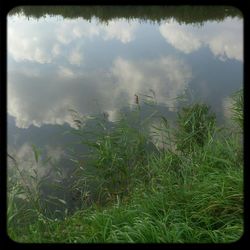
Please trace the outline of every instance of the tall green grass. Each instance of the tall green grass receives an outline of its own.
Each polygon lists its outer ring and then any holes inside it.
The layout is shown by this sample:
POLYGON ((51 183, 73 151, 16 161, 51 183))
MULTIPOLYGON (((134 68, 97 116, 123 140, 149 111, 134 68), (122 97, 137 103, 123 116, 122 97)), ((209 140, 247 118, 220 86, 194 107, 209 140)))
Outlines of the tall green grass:
MULTIPOLYGON (((115 123, 110 127, 106 119, 97 118, 95 122, 95 126, 90 129, 85 127, 83 120, 79 114, 76 120, 78 127, 77 131, 72 131, 80 140, 80 144, 88 146, 90 152, 84 157, 85 163, 82 167, 75 158, 76 166, 75 175, 78 176, 73 186, 79 190, 79 197, 86 197, 82 194, 88 193, 88 197, 92 197, 92 202, 103 205, 118 200, 122 200, 125 196, 130 194, 141 173, 141 167, 148 162, 149 147, 156 149, 152 144, 150 135, 147 126, 147 118, 142 120, 140 116, 140 105, 135 105, 129 114, 121 113, 115 123), (88 138, 84 135, 90 134, 94 136, 88 138)), ((82 200, 84 204, 87 201, 82 200)))
MULTIPOLYGON (((234 133, 228 129, 217 129, 215 116, 206 104, 192 104, 179 110, 176 122, 176 127, 171 127, 166 117, 161 117, 164 126, 155 130, 164 135, 162 138, 170 140, 174 147, 158 148, 146 148, 152 141, 152 136, 149 132, 148 126, 153 116, 148 116, 147 123, 140 117, 141 107, 137 104, 132 112, 135 123, 131 123, 129 119, 123 113, 113 127, 108 127, 108 122, 102 119, 98 120, 93 131, 86 129, 84 122, 78 117, 78 129, 74 131, 82 144, 89 147, 89 154, 83 156, 84 162, 71 158, 77 164, 74 172, 75 180, 71 187, 72 191, 77 190, 77 197, 84 205, 72 215, 65 216, 60 220, 52 219, 46 216, 32 220, 22 227, 20 220, 13 223, 13 219, 28 210, 28 208, 21 209, 14 201, 19 194, 28 191, 20 189, 21 184, 11 185, 8 191, 9 202, 8 209, 8 232, 11 239, 21 242, 105 243, 109 242, 152 243, 227 243, 237 241, 243 235, 243 145, 239 138, 242 134, 234 133), (96 136, 86 139, 85 135, 90 133, 96 136)), ((243 105, 239 105, 239 97, 234 105, 236 121, 243 125, 243 105)))
POLYGON ((195 150, 197 146, 202 148, 206 142, 212 137, 215 129, 215 116, 210 110, 208 106, 204 104, 200 104, 196 103, 188 107, 184 107, 179 113, 178 111, 178 116, 177 125, 178 125, 175 136, 176 138, 176 142, 177 150, 188 153, 195 150))
POLYGON ((234 93, 232 97, 233 101, 232 110, 233 115, 232 117, 235 122, 240 128, 242 130, 243 130, 243 126, 244 116, 243 111, 244 113, 244 100, 243 91, 242 89, 234 93))
MULTIPOLYGON (((53 219, 58 212, 62 218, 65 214, 62 208, 66 205, 64 200, 52 195, 43 195, 43 186, 50 187, 55 183, 50 183, 49 175, 52 171, 44 175, 39 174, 39 167, 45 166, 50 162, 50 158, 42 160, 41 154, 41 150, 34 145, 31 145, 31 150, 33 153, 34 159, 31 165, 26 165, 22 168, 18 161, 18 158, 8 154, 8 157, 10 161, 8 165, 7 206, 7 218, 8 234, 14 239, 33 224, 35 223, 37 232, 48 230, 47 222, 53 219)), ((52 194, 54 190, 50 193, 52 194)))

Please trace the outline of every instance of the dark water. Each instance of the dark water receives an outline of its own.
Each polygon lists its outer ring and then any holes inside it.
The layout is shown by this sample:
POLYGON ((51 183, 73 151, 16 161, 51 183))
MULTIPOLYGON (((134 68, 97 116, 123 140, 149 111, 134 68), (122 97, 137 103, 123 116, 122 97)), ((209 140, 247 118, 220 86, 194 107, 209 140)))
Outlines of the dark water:
MULTIPOLYGON (((41 7, 30 7, 13 9, 8 18, 8 152, 17 158, 21 168, 26 169, 34 165, 34 158, 30 145, 34 144, 43 150, 43 157, 50 155, 54 162, 64 170, 63 174, 66 180, 72 165, 67 156, 66 148, 74 142, 72 135, 63 133, 75 127, 70 109, 74 109, 86 116, 106 112, 110 124, 117 119, 117 112, 134 103, 135 95, 146 94, 154 92, 159 106, 165 114, 172 115, 178 105, 178 96, 188 91, 193 100, 207 103, 216 114, 219 123, 225 123, 229 115, 230 95, 234 92, 243 87, 243 20, 240 13, 237 9, 226 7, 153 7, 102 7, 98 6, 88 7, 41 7)), ((39 170, 41 177, 50 170, 40 166, 39 170)), ((85 149, 75 146, 79 152, 85 149)))

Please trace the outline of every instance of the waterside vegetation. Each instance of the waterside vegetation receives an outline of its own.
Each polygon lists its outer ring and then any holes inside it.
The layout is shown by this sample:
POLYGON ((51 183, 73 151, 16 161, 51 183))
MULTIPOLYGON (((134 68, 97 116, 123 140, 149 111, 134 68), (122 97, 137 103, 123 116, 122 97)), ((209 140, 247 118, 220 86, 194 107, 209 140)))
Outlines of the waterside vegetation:
MULTIPOLYGON (((8 184, 8 209, 7 213, 8 227, 8 234, 11 239, 18 242, 46 243, 51 242, 76 243, 193 243, 227 243, 236 241, 243 235, 243 146, 242 142, 243 128, 243 94, 242 90, 234 94, 232 110, 235 128, 217 127, 215 115, 208 106, 202 103, 193 103, 179 108, 174 126, 169 121, 154 110, 150 116, 142 120, 140 114, 140 104, 136 103, 132 109, 132 124, 126 114, 121 113, 112 126, 107 126, 107 115, 99 120, 95 127, 86 128, 83 119, 76 111, 72 110, 77 129, 72 130, 79 143, 89 148, 88 154, 71 156, 71 160, 75 162, 75 168, 72 173, 73 181, 69 187, 79 206, 72 213, 68 213, 66 200, 52 196, 45 198, 54 205, 53 209, 47 207, 41 198, 41 186, 46 184, 47 178, 39 179, 36 172, 29 176, 25 176, 18 166, 18 162, 13 156, 9 156, 12 169, 16 174, 9 175, 8 184), (65 207, 65 211, 60 218, 55 216, 59 206, 65 207), (160 143, 156 145, 154 137, 160 143), (154 123, 157 118, 159 123, 154 123)), ((41 159, 39 150, 33 145, 34 159, 34 164, 41 162, 46 163, 51 159, 41 159)), ((148 97, 147 104, 153 106, 152 97, 148 97)), ((60 175, 60 166, 55 167, 60 175)), ((63 187, 58 184, 59 189, 63 187)))
POLYGON ((173 18, 180 23, 190 24, 193 23, 202 23, 211 20, 221 21, 228 17, 228 16, 242 18, 242 14, 240 10, 231 6, 185 6, 187 5, 179 6, 108 6, 84 6, 20 6, 13 9, 9 12, 9 15, 19 14, 23 13, 26 17, 41 18, 47 15, 60 15, 66 18, 82 18, 90 21, 93 16, 99 19, 100 22, 107 22, 117 18, 125 18, 128 20, 138 18, 145 21, 160 22, 168 19, 173 18))

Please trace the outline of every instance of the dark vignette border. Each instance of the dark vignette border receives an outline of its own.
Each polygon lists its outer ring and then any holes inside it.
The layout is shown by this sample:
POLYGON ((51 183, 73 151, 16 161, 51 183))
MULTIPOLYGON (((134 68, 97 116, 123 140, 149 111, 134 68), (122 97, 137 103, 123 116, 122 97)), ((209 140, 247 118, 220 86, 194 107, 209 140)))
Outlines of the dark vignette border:
MULTIPOLYGON (((248 61, 246 55, 248 54, 247 41, 247 28, 249 24, 249 18, 247 15, 247 1, 242 0, 232 1, 222 0, 218 1, 212 0, 185 0, 181 0, 175 1, 171 0, 159 1, 126 1, 122 0, 116 1, 101 1, 95 0, 89 1, 81 0, 46 0, 42 1, 22 0, 1 1, 0 6, 0 30, 1 38, 0 43, 1 47, 0 52, 1 63, 0 100, 1 116, 0 129, 1 133, 0 154, 1 159, 0 178, 0 239, 1 245, 28 248, 33 246, 37 248, 54 246, 65 247, 86 247, 81 244, 38 244, 16 243, 9 238, 7 234, 7 217, 6 219, 7 203, 6 187, 7 183, 7 16, 9 11, 13 8, 22 5, 111 5, 188 5, 229 5, 238 8, 242 12, 244 20, 244 63, 243 67, 244 71, 244 134, 244 233, 240 240, 231 244, 215 244, 211 245, 207 244, 166 244, 167 247, 182 248, 196 247, 215 248, 220 247, 232 248, 244 246, 248 241, 247 235, 249 231, 249 216, 247 212, 249 207, 247 200, 247 171, 248 155, 246 150, 248 149, 247 130, 250 124, 248 122, 247 118, 248 110, 247 99, 248 85, 247 83, 249 79, 247 72, 248 61)), ((146 247, 165 246, 162 244, 135 244, 135 248, 139 246, 146 247)), ((113 247, 111 245, 118 246, 115 244, 106 244, 102 246, 113 247)), ((100 244, 91 245, 94 246, 101 246, 100 244)), ((134 245, 129 244, 129 247, 133 247, 134 245)), ((119 247, 126 244, 120 244, 119 247)))

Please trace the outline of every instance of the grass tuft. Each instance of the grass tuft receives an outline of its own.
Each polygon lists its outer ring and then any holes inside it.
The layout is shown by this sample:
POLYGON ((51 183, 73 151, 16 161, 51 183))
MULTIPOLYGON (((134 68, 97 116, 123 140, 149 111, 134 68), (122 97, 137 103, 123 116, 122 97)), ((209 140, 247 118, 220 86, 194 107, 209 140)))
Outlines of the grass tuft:
MULTIPOLYGON (((217 129, 215 116, 205 104, 192 104, 179 111, 177 118, 177 127, 172 129, 166 117, 160 117, 166 129, 155 129, 160 133, 164 133, 174 147, 168 147, 163 150, 150 147, 152 140, 147 126, 153 116, 149 116, 146 123, 141 117, 142 106, 136 106, 132 113, 135 123, 131 123, 127 116, 121 114, 120 118, 110 127, 107 120, 97 120, 93 130, 88 130, 86 120, 82 121, 79 117, 75 117, 77 128, 73 131, 80 140, 81 144, 89 147, 89 154, 81 156, 84 161, 74 158, 70 159, 77 165, 73 174, 75 182, 71 185, 72 192, 83 205, 73 214, 64 214, 63 218, 59 219, 48 216, 40 199, 38 181, 35 189, 31 189, 27 182, 27 178, 20 169, 16 160, 11 156, 19 176, 8 177, 8 234, 14 240, 19 242, 74 243, 214 243, 227 243, 237 241, 243 233, 243 149, 240 138, 242 134, 234 133, 228 129, 217 129), (28 202, 23 201, 20 197, 26 197, 28 202), (88 133, 92 135, 87 137, 88 133)), ((234 107, 234 121, 243 127, 242 97, 236 97, 234 107)), ((40 151, 33 147, 35 164, 40 162, 40 151)), ((55 201, 62 206, 68 204, 59 197, 54 197, 55 201)))

